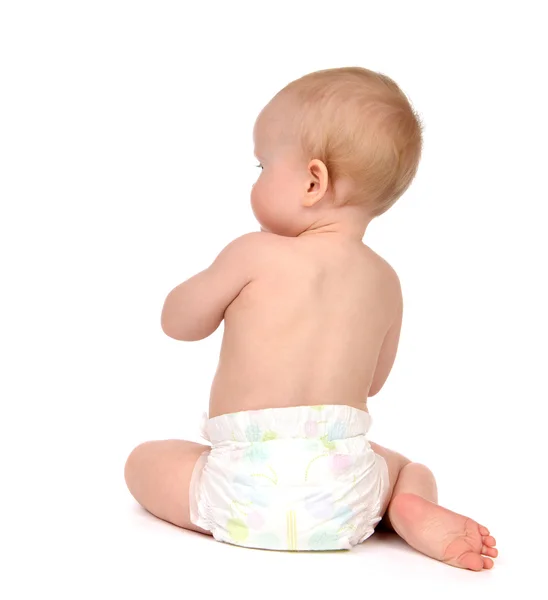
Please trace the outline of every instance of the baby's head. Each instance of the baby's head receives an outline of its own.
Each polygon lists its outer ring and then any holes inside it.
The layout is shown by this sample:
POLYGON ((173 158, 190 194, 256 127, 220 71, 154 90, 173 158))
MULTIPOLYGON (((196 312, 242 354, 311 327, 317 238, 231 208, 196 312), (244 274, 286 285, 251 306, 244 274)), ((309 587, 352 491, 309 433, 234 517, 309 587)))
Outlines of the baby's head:
POLYGON ((346 218, 362 220, 364 225, 390 208, 409 186, 417 171, 422 146, 421 123, 406 97, 394 81, 384 75, 355 66, 314 72, 292 82, 279 92, 260 113, 254 128, 255 153, 263 169, 251 193, 252 210, 264 230, 285 235, 294 236, 310 229, 346 218))

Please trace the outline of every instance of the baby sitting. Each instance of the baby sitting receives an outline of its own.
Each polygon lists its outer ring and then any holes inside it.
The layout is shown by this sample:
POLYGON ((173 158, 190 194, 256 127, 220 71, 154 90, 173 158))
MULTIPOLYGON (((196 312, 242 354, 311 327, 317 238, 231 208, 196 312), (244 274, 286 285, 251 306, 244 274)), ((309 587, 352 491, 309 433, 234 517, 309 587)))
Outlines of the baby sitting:
POLYGON ((405 95, 390 77, 354 66, 311 73, 285 86, 261 112, 254 127, 255 152, 261 173, 251 192, 251 207, 262 229, 231 241, 208 268, 174 288, 166 298, 161 317, 162 330, 175 340, 196 341, 213 334, 224 318, 224 336, 203 433, 209 445, 177 440, 155 441, 139 445, 126 460, 125 479, 134 498, 151 513, 178 526, 213 535, 217 540, 248 547, 284 550, 345 550, 369 538, 380 520, 418 551, 448 564, 477 571, 492 568, 496 542, 486 527, 438 505, 436 483, 429 469, 369 440, 370 418, 367 401, 382 389, 394 363, 402 321, 402 297, 399 279, 392 267, 361 241, 370 221, 388 210, 412 183, 421 157, 421 124, 405 95))

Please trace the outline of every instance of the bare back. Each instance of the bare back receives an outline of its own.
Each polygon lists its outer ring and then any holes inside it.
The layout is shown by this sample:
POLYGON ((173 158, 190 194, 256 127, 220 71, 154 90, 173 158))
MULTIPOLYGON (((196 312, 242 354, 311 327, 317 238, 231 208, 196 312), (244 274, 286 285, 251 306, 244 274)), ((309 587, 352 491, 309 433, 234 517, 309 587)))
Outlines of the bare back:
POLYGON ((212 386, 210 400, 210 418, 225 413, 273 407, 328 404, 345 404, 367 411, 367 399, 373 387, 381 388, 394 361, 401 322, 401 292, 397 276, 386 262, 361 242, 330 239, 313 236, 294 238, 273 235, 277 239, 255 260, 252 280, 224 312, 225 327, 219 363, 212 386))

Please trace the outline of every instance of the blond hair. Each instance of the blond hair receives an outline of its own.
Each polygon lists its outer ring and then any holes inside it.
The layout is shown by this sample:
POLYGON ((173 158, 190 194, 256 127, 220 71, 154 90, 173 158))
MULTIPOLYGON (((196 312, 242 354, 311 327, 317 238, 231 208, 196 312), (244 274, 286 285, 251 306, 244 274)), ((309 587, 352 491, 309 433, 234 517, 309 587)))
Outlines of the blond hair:
POLYGON ((326 165, 332 184, 345 178, 352 183, 351 192, 343 198, 335 198, 335 205, 355 204, 367 206, 371 216, 377 216, 389 209, 410 185, 416 174, 422 150, 422 124, 407 98, 395 82, 385 75, 357 67, 346 67, 313 72, 290 83, 277 94, 272 101, 287 99, 295 100, 288 116, 292 132, 298 136, 307 159, 319 159, 326 165))

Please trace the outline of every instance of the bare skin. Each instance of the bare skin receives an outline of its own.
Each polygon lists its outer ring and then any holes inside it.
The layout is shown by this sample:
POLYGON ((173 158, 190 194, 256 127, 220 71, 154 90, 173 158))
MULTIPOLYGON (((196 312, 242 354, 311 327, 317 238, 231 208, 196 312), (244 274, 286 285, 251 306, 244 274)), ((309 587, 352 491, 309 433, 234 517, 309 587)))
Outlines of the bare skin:
POLYGON ((272 407, 323 404, 346 404, 367 411, 367 399, 380 389, 393 363, 401 321, 401 296, 398 279, 388 264, 362 243, 317 236, 290 238, 259 232, 253 253, 254 263, 250 266, 257 274, 225 312, 225 327, 218 368, 211 389, 210 416, 245 410, 272 407), (386 348, 382 368, 376 371, 380 349, 390 328, 392 332, 386 348), (373 290, 384 289, 382 295, 373 290))
MULTIPOLYGON (((398 345, 402 316, 402 297, 398 277, 389 264, 361 242, 371 217, 363 208, 333 203, 334 195, 349 188, 349 181, 331 182, 327 168, 319 159, 306 160, 289 138, 278 135, 285 110, 267 106, 255 124, 255 145, 262 172, 251 193, 252 208, 262 231, 241 236, 226 247, 210 267, 174 288, 166 298, 161 317, 163 332, 175 339, 194 342, 213 334, 224 318, 225 326, 220 358, 210 395, 210 416, 261 408, 327 404, 344 404, 368 411, 367 400, 379 392, 392 369, 398 345)), ((432 473, 424 466, 371 442, 374 451, 386 460, 391 485, 382 510, 383 523, 421 553, 454 566, 478 571, 492 568, 497 552, 494 539, 485 527, 468 518, 437 505, 437 487, 432 473)), ((210 447, 178 439, 143 443, 132 451, 125 466, 126 483, 136 500, 152 514, 181 527, 208 534, 189 521, 189 483, 195 463, 210 447)))

